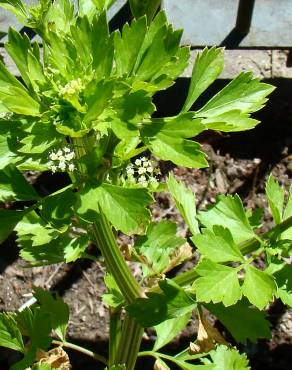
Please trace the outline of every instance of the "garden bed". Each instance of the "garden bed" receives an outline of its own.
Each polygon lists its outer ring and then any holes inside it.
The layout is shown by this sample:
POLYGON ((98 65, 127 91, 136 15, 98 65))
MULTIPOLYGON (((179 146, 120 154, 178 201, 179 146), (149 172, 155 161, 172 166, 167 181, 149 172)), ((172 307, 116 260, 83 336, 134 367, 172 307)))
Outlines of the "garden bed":
MULTIPOLYGON (((291 183, 292 163, 289 148, 292 140, 291 135, 292 112, 289 103, 291 81, 284 80, 270 81, 279 87, 272 96, 268 106, 259 117, 263 122, 256 130, 243 134, 221 135, 212 132, 199 138, 212 164, 209 169, 197 170, 175 168, 168 163, 160 163, 162 177, 172 170, 177 178, 184 181, 196 194, 198 206, 201 207, 213 202, 218 193, 238 193, 250 208, 267 207, 264 198, 264 184, 268 174, 272 172, 279 182, 287 188, 291 183)), ((12 235, 2 246, 0 265, 0 310, 15 311, 30 298, 33 285, 49 288, 62 296, 70 308, 70 319, 67 338, 76 343, 81 343, 89 348, 96 349, 102 354, 107 354, 108 321, 107 312, 101 301, 101 296, 105 290, 103 283, 104 268, 99 264, 83 261, 68 265, 62 264, 27 269, 24 262, 17 258, 18 252, 12 235)), ((289 370, 292 360, 292 311, 276 301, 267 311, 272 323, 272 339, 249 345, 245 349, 251 360, 252 370, 289 370)), ((167 218, 177 221, 180 226, 180 233, 185 234, 186 230, 182 220, 166 193, 159 193, 153 214, 156 219, 167 218)), ((55 190, 57 185, 66 181, 62 176, 46 173, 40 176, 33 174, 28 174, 38 190, 43 193, 49 193, 55 190)), ((180 101, 176 98, 178 91, 173 88, 165 94, 157 97, 157 102, 164 114, 173 114, 180 101)), ((185 332, 168 347, 169 352, 193 339, 196 331, 196 322, 192 322, 185 332)), ((83 356, 71 354, 73 369, 80 369, 81 363, 83 369, 97 369, 96 363, 83 356)), ((15 353, 0 349, 0 369, 6 370, 15 360, 15 353)), ((149 348, 153 340, 153 334, 150 330, 144 339, 144 345, 149 348)), ((264 229, 271 227, 271 219, 265 215, 264 229)), ((152 367, 144 361, 136 367, 145 370, 152 367)), ((177 86, 181 89, 188 82, 182 79, 177 86)), ((128 240, 120 236, 120 243, 126 245, 128 240)), ((229 335, 221 326, 222 334, 229 335)), ((139 269, 134 266, 135 273, 139 274, 139 269)), ((225 81, 218 81, 220 86, 225 81)))

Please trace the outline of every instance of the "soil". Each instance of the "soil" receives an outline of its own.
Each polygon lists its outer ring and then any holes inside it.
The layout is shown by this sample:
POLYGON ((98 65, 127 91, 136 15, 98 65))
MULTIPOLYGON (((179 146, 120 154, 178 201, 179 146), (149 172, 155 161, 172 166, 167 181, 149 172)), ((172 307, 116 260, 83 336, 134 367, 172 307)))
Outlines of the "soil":
MULTIPOLYGON (((215 201, 216 195, 222 193, 239 194, 247 206, 252 208, 261 207, 265 209, 263 231, 268 229, 272 224, 264 197, 264 183, 270 171, 287 190, 291 183, 292 163, 289 148, 292 140, 291 133, 292 110, 287 102, 290 100, 291 82, 283 79, 271 81, 279 87, 272 96, 267 108, 256 116, 263 121, 254 131, 237 134, 220 134, 211 132, 198 138, 210 160, 210 168, 201 170, 193 170, 175 167, 168 163, 159 163, 164 177, 171 169, 178 180, 182 180, 195 192, 199 209, 215 201)), ((1 246, 0 269, 0 310, 14 311, 30 299, 33 285, 44 287, 61 295, 70 307, 70 320, 68 330, 68 340, 83 345, 100 353, 106 355, 108 334, 108 312, 100 299, 105 290, 103 282, 104 268, 102 264, 84 261, 79 261, 73 264, 60 264, 42 267, 26 268, 25 263, 19 259, 14 237, 12 236, 1 246)), ((251 361, 252 370, 290 370, 292 361, 292 311, 277 301, 267 310, 272 326, 272 340, 260 340, 257 344, 248 345, 244 348, 251 361)), ((180 234, 186 235, 186 228, 173 203, 166 192, 156 195, 157 203, 152 209, 154 219, 166 218, 175 220, 178 224, 180 234)), ((179 93, 188 82, 182 79, 176 87, 157 97, 156 102, 160 108, 158 114, 174 114, 178 108, 183 97, 179 93)), ((61 187, 67 180, 63 177, 57 177, 47 173, 40 176, 33 173, 28 174, 38 190, 43 193, 49 193, 56 190, 56 183, 61 187)), ((196 334, 197 324, 194 319, 185 331, 166 349, 171 353, 189 342, 196 334)), ((79 354, 70 353, 73 369, 99 369, 98 364, 79 354)), ((0 349, 0 369, 5 370, 17 360, 17 355, 11 351, 0 349)), ((154 339, 154 334, 150 331, 145 334, 143 346, 149 348, 154 339)), ((137 365, 137 369, 153 369, 153 363, 145 360, 137 365)), ((121 236, 119 240, 121 245, 128 243, 128 239, 121 236)), ((222 80, 214 87, 217 89, 227 82, 222 80)))

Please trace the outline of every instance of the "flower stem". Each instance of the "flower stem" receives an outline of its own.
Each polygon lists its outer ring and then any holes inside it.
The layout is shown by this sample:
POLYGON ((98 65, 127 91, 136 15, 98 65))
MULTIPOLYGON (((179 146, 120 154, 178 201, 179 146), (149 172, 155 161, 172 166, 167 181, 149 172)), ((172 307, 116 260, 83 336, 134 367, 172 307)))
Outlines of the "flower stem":
POLYGON ((82 347, 72 343, 68 342, 64 342, 56 340, 53 340, 52 343, 54 345, 61 346, 77 351, 86 355, 106 365, 108 364, 107 360, 105 357, 95 353, 82 347))

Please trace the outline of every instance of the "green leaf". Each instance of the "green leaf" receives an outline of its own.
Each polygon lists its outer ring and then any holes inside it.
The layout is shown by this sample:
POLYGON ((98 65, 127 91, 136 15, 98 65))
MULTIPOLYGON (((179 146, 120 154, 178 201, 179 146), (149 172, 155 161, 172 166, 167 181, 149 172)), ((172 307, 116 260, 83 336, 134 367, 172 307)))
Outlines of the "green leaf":
POLYGON ((200 145, 193 141, 184 139, 179 137, 175 137, 164 132, 154 133, 149 130, 144 129, 142 132, 142 139, 144 143, 152 152, 156 156, 163 160, 170 160, 175 164, 180 166, 184 166, 192 168, 203 168, 208 166, 208 163, 203 152, 200 149, 200 145))
POLYGON ((201 121, 205 129, 209 129, 226 132, 235 132, 249 130, 254 128, 259 122, 258 120, 251 118, 249 114, 243 113, 239 110, 230 110, 230 111, 214 116, 209 117, 205 118, 201 121))
POLYGON ((203 131, 205 127, 202 123, 202 119, 193 119, 193 112, 188 113, 183 113, 177 116, 168 118, 156 118, 152 119, 152 123, 150 127, 148 122, 145 126, 146 133, 153 132, 153 134, 160 132, 164 133, 167 135, 176 137, 187 138, 192 138, 196 136, 203 131))
POLYGON ((9 165, 0 171, 0 202, 15 200, 23 200, 21 201, 29 200, 34 200, 39 198, 38 194, 36 193, 34 189, 27 181, 18 169, 14 165, 9 165))
POLYGON ((282 220, 284 204, 284 198, 285 192, 284 190, 275 179, 272 175, 270 175, 266 184, 266 195, 268 200, 269 206, 271 210, 273 218, 276 224, 279 224, 282 220))
POLYGON ((253 78, 252 72, 242 72, 233 80, 210 100, 197 112, 196 112, 199 117, 212 117, 217 116, 229 111, 238 110, 242 113, 249 113, 257 111, 263 107, 267 100, 266 96, 270 94, 274 90, 273 86, 260 82, 258 78, 253 78))
POLYGON ((285 265, 281 270, 277 271, 274 275, 278 289, 277 290, 277 296, 281 299, 283 303, 291 307, 292 307, 292 266, 290 265, 285 265))
MULTIPOLYGON (((291 184, 290 189, 288 199, 284 212, 283 216, 283 220, 285 220, 291 217, 292 217, 292 186, 291 184)), ((289 227, 286 231, 281 234, 281 239, 285 239, 290 240, 292 239, 292 227, 289 227)))
POLYGON ((6 239, 14 229, 18 222, 22 220, 22 219, 28 211, 22 211, 8 210, 0 209, 0 217, 1 221, 0 228, 0 245, 3 241, 7 240, 6 239))
POLYGON ((8 137, 5 135, 1 135, 0 133, 0 170, 1 170, 12 162, 15 157, 15 155, 10 149, 8 141, 8 137))
POLYGON ((187 325, 191 317, 191 312, 187 313, 187 314, 177 318, 167 320, 163 322, 156 326, 155 327, 156 334, 157 336, 153 349, 153 351, 157 351, 168 343, 184 329, 187 325))
POLYGON ((69 319, 69 308, 67 304, 59 297, 54 298, 49 292, 38 287, 34 287, 34 296, 40 304, 42 311, 47 313, 50 317, 52 329, 53 329, 61 340, 65 342, 66 332, 67 328, 69 319))
POLYGON ((227 307, 221 304, 203 304, 207 309, 218 318, 218 319, 228 330, 236 341, 245 344, 249 341, 256 343, 259 338, 265 338, 270 339, 271 337, 270 323, 266 318, 266 313, 261 311, 254 307, 245 299, 243 299, 234 305, 227 307))
POLYGON ((193 284, 192 288, 196 295, 198 301, 207 303, 212 301, 214 303, 222 302, 226 306, 231 306, 241 299, 242 295, 237 275, 237 269, 230 267, 214 263, 209 260, 203 259, 196 268, 196 271, 200 276, 193 284))
POLYGON ((190 109, 199 96, 212 84, 221 73, 223 69, 224 65, 224 60, 223 49, 221 48, 211 47, 213 48, 206 48, 201 52, 198 53, 193 68, 192 76, 188 94, 182 111, 186 111, 190 109))
POLYGON ((57 146, 63 143, 64 138, 56 132, 55 127, 50 126, 48 125, 44 125, 42 121, 39 123, 34 123, 27 131, 28 135, 21 139, 20 142, 22 145, 18 150, 18 152, 30 155, 33 154, 41 154, 43 153, 54 145, 57 146))
POLYGON ((32 245, 29 235, 24 237, 21 237, 18 241, 21 248, 20 255, 23 259, 30 263, 30 265, 35 266, 41 266, 63 262, 67 263, 76 261, 77 259, 82 258, 87 247, 89 242, 88 237, 84 236, 76 238, 72 238, 62 234, 57 238, 52 240, 42 245, 32 245))
POLYGON ((196 201, 195 194, 189 189, 181 182, 176 181, 175 177, 171 173, 167 182, 168 188, 182 217, 189 227, 193 235, 199 234, 200 232, 197 219, 196 221, 196 201))
POLYGON ((24 89, 24 87, 17 79, 17 78, 12 75, 8 70, 4 64, 0 60, 0 90, 1 92, 5 92, 11 88, 15 88, 24 89))
MULTIPOLYGON (((209 353, 213 364, 215 365, 213 369, 214 370, 250 370, 249 363, 245 354, 241 354, 234 348, 229 348, 225 346, 221 345, 214 350, 209 353)), ((211 362, 208 360, 202 360, 205 364, 209 364, 211 362)))
POLYGON ((244 262, 244 258, 238 247, 235 243, 229 230, 221 226, 214 225, 212 231, 208 229, 203 229, 202 234, 198 234, 193 237, 192 236, 192 240, 202 255, 212 261, 221 263, 224 262, 239 261, 244 262))
POLYGON ((102 299, 103 303, 104 303, 110 307, 115 309, 121 307, 124 303, 124 298, 121 292, 120 291, 118 286, 112 275, 111 276, 108 272, 104 277, 104 281, 107 288, 107 293, 106 293, 102 295, 102 299))
POLYGON ((25 215, 21 221, 19 222, 15 228, 18 236, 18 240, 17 240, 20 245, 27 243, 32 246, 37 246, 49 243, 57 234, 56 230, 52 228, 43 221, 34 210, 25 215))
POLYGON ((137 0, 129 0, 130 4, 131 10, 135 18, 139 18, 143 16, 144 15, 146 15, 149 22, 151 21, 159 7, 161 0, 148 0, 141 2, 143 1, 137 0))
POLYGON ((171 257, 178 259, 175 264, 176 265, 182 262, 175 254, 176 249, 178 251, 179 247, 186 243, 185 239, 176 236, 177 231, 175 223, 168 221, 162 221, 156 224, 152 223, 147 230, 147 234, 138 238, 134 247, 137 253, 142 256, 141 261, 146 259, 145 264, 142 264, 144 278, 155 274, 165 273, 165 270, 171 266, 171 257))
POLYGON ((25 349, 20 330, 18 328, 17 323, 13 315, 11 314, 4 313, 0 313, 0 346, 1 346, 15 350, 20 352, 24 352, 26 350, 25 349))
POLYGON ((5 45, 5 48, 8 53, 16 65, 26 85, 29 86, 30 84, 30 78, 28 74, 27 56, 28 52, 31 48, 31 44, 29 38, 25 33, 22 35, 18 32, 12 28, 9 28, 8 33, 8 41, 5 45))
MULTIPOLYGON (((84 253, 88 246, 89 242, 88 236, 82 236, 80 237, 71 239, 66 243, 64 243, 64 259, 66 263, 74 262, 78 259, 83 257, 84 253)), ((62 249, 62 242, 60 245, 62 249)), ((61 248, 60 253, 62 250, 61 248)))
POLYGON ((99 17, 94 17, 92 24, 92 56, 93 60, 92 63, 95 70, 95 75, 98 81, 109 76, 111 72, 113 67, 114 51, 114 47, 113 34, 109 37, 109 32, 107 18, 105 12, 102 12, 99 17), (95 37, 95 35, 99 35, 99 38, 95 37))
POLYGON ((1 7, 15 14, 18 18, 22 19, 23 17, 24 19, 27 17, 27 13, 25 8, 21 0, 1 0, 0 3, 0 7, 1 7))
POLYGON ((135 70, 138 79, 144 81, 153 80, 158 77, 162 75, 164 71, 164 67, 171 61, 173 61, 173 57, 178 53, 180 41, 182 35, 182 31, 180 30, 173 31, 172 26, 165 25, 159 29, 153 37, 151 44, 145 53, 139 65, 135 70))
POLYGON ((222 195, 218 197, 216 204, 211 207, 207 210, 199 213, 198 218, 202 224, 208 228, 208 229, 212 229, 214 225, 220 225, 226 228, 231 232, 233 239, 236 244, 255 237, 254 231, 249 222, 244 210, 243 205, 238 195, 232 196, 231 195, 225 196, 222 195))
POLYGON ((41 115, 40 111, 40 107, 39 103, 34 100, 28 93, 24 88, 15 87, 11 85, 7 90, 3 91, 4 90, 0 91, 0 98, 2 102, 10 111, 15 113, 20 114, 31 116, 39 116, 41 115))
POLYGON ((54 2, 54 6, 51 6, 47 14, 46 18, 51 28, 55 28, 56 29, 60 32, 64 32, 68 33, 70 29, 70 27, 74 20, 74 4, 69 0, 58 0, 54 2))
POLYGON ((60 228, 68 226, 71 224, 71 218, 73 215, 73 207, 75 203, 77 198, 76 194, 70 186, 69 188, 65 188, 58 191, 42 199, 40 206, 40 213, 43 218, 53 226, 57 228, 60 228))
POLYGON ((37 364, 33 366, 32 370, 50 370, 52 369, 50 365, 45 363, 41 364, 37 364))
POLYGON ((145 37, 147 31, 146 18, 147 17, 143 17, 138 20, 131 21, 131 25, 126 23, 123 27, 122 32, 123 33, 117 32, 114 35, 114 42, 116 53, 116 67, 118 76, 129 75, 131 74, 135 65, 140 49, 145 37))
POLYGON ((162 294, 154 293, 149 293, 147 298, 138 298, 133 303, 126 307, 126 310, 144 327, 149 327, 157 325, 166 320, 183 316, 192 311, 196 306, 196 304, 190 296, 180 287, 171 280, 166 279, 159 282, 159 285, 163 293, 162 294))
POLYGON ((95 218, 98 217, 99 209, 101 209, 105 215, 117 230, 120 230, 126 234, 142 234, 150 221, 150 212, 146 207, 152 202, 152 198, 149 194, 146 189, 136 189, 124 188, 117 186, 104 183, 99 186, 86 189, 81 193, 80 200, 80 206, 78 210, 79 215, 88 221, 94 221, 95 218))
MULTIPOLYGON (((46 351, 50 345, 52 340, 50 337, 51 329, 51 325, 50 318, 47 312, 38 307, 32 310, 28 309, 30 311, 26 311, 26 318, 28 318, 25 323, 22 320, 21 325, 25 324, 26 333, 25 335, 29 337, 30 340, 28 344, 24 358, 19 362, 12 366, 11 370, 21 370, 25 369, 31 365, 35 361, 37 350, 40 349, 46 351)), ((24 317, 22 312, 17 314, 17 320, 18 322, 24 317)))
POLYGON ((276 289, 275 283, 272 277, 263 271, 259 270, 252 266, 245 266, 245 273, 246 273, 243 285, 242 286, 242 293, 247 297, 249 301, 257 307, 257 308, 262 309, 272 300, 276 289))
POLYGON ((88 110, 86 114, 83 119, 84 123, 87 124, 91 121, 97 120, 99 116, 103 111, 107 105, 109 101, 112 96, 113 86, 113 81, 107 82, 102 81, 95 85, 94 89, 89 96, 89 93, 86 99, 86 102, 88 106, 88 110))

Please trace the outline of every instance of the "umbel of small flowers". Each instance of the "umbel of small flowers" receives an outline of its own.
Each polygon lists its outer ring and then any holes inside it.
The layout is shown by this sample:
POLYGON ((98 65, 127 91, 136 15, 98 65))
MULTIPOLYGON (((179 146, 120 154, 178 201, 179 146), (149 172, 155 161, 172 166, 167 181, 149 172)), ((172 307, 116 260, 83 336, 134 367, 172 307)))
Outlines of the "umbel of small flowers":
POLYGON ((0 115, 0 119, 8 120, 12 118, 13 114, 12 112, 1 112, 0 115))
POLYGON ((58 149, 57 151, 53 151, 49 153, 49 160, 50 158, 49 166, 52 172, 54 173, 58 171, 58 170, 63 171, 69 170, 67 171, 72 172, 76 169, 74 162, 73 161, 75 157, 75 153, 69 147, 65 147, 62 149, 58 149))
POLYGON ((59 85, 59 92, 60 96, 72 96, 76 94, 78 95, 84 88, 84 86, 81 79, 79 78, 75 79, 77 80, 72 80, 68 82, 65 86, 59 85))
POLYGON ((157 185, 158 181, 155 175, 160 175, 160 169, 156 168, 154 162, 149 159, 142 157, 135 160, 134 164, 130 163, 126 168, 126 180, 131 184, 137 184, 146 187, 149 185, 157 185))

